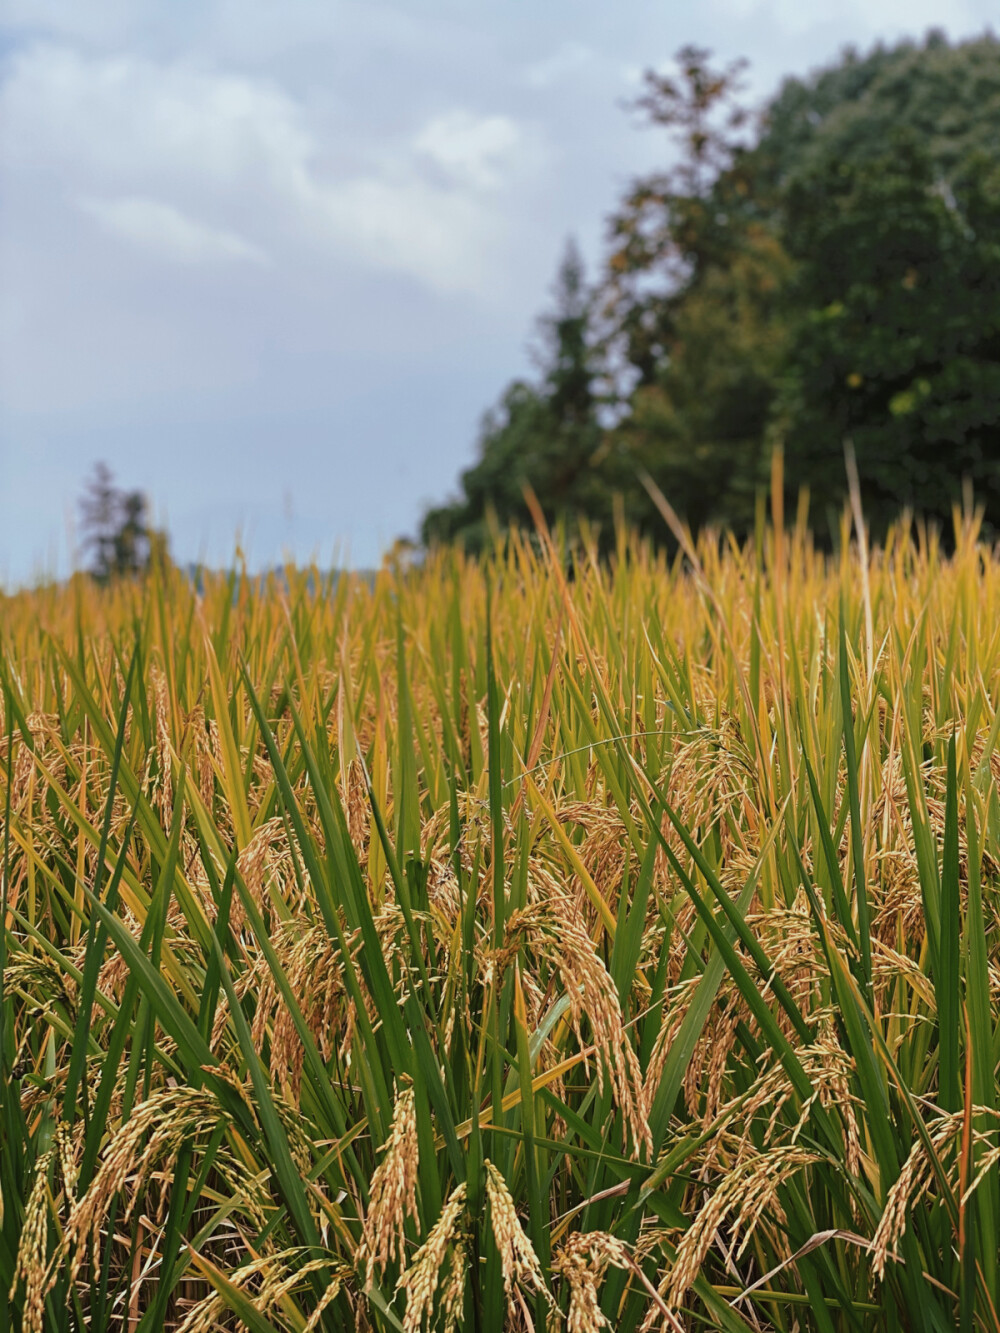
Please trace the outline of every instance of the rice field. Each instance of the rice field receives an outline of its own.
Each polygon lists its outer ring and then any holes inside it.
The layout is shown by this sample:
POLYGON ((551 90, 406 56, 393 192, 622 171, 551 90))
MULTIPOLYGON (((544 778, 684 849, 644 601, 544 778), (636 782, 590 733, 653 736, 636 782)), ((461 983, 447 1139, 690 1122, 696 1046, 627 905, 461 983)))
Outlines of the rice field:
POLYGON ((4 598, 0 609, 2 881, 0 957, 0 1322, 27 1333, 62 1330, 380 1330, 628 1330, 854 1333, 1000 1330, 998 1066, 1000 1062, 1000 557, 961 519, 954 554, 900 529, 870 554, 845 518, 839 555, 824 556, 780 517, 745 548, 707 537, 673 560, 623 532, 604 563, 585 539, 513 537, 488 559, 434 553, 419 567, 390 559, 372 580, 289 568, 281 577, 205 576, 199 591, 175 568, 103 589, 86 579, 4 598))

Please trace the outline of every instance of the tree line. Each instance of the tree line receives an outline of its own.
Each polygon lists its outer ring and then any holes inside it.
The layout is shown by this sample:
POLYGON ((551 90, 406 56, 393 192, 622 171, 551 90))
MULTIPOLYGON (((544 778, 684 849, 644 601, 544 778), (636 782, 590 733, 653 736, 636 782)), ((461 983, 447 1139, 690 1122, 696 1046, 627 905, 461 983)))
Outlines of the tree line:
POLYGON ((903 510, 945 524, 970 483, 991 531, 1000 531, 1000 46, 992 35, 954 45, 934 31, 921 42, 843 53, 837 62, 804 78, 788 78, 760 114, 751 115, 744 99, 745 62, 717 68, 709 52, 689 45, 677 53, 675 73, 648 72, 635 108, 674 143, 674 166, 633 182, 609 218, 607 254, 596 282, 588 283, 577 248, 571 242, 559 268, 551 310, 540 320, 539 375, 510 384, 482 422, 476 463, 461 475, 458 498, 425 513, 420 536, 427 543, 458 540, 478 550, 497 528, 530 522, 524 487, 531 487, 548 519, 586 517, 610 540, 616 502, 641 529, 661 530, 640 476, 646 471, 694 529, 713 524, 748 533, 775 446, 782 447, 789 503, 808 491, 811 523, 821 540, 835 532, 845 490, 844 442, 853 445, 866 513, 876 533, 903 510))

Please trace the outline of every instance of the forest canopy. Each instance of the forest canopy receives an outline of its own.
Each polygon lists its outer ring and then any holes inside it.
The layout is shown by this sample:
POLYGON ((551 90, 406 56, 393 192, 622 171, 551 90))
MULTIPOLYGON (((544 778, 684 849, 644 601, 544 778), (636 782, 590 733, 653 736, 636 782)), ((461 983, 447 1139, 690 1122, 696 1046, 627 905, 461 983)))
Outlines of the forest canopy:
POLYGON ((984 509, 988 531, 1000 528, 1000 44, 992 35, 954 45, 934 31, 921 42, 844 53, 835 64, 803 78, 788 78, 759 115, 746 107, 743 61, 718 69, 704 49, 682 48, 670 75, 649 71, 634 110, 672 141, 672 167, 632 182, 608 220, 608 247, 601 274, 590 284, 572 242, 560 266, 550 311, 540 320, 539 376, 511 383, 482 421, 476 463, 460 477, 460 497, 425 514, 421 535, 425 542, 458 540, 477 550, 495 527, 530 522, 524 488, 532 489, 548 519, 587 517, 610 539, 617 495, 630 522, 656 531, 654 508, 639 478, 646 471, 693 528, 719 524, 745 535, 776 444, 782 447, 789 502, 808 489, 812 524, 821 539, 831 533, 846 490, 845 443, 854 447, 866 513, 877 533, 904 508, 945 525, 968 484, 984 509))

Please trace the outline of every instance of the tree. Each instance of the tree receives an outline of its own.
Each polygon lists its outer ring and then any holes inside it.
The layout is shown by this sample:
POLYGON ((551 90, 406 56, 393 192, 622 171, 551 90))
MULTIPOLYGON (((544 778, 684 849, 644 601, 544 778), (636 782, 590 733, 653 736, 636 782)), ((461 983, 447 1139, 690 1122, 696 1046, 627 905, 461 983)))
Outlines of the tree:
POLYGON ((668 131, 677 157, 671 169, 634 181, 609 221, 610 250, 605 273, 589 303, 583 383, 592 401, 569 429, 548 364, 541 385, 513 385, 483 427, 480 462, 463 477, 464 501, 428 516, 425 532, 444 538, 479 523, 491 503, 503 523, 525 520, 520 484, 529 480, 547 513, 607 517, 613 491, 623 494, 628 519, 664 535, 637 476, 645 468, 694 528, 710 523, 748 532, 774 443, 784 443, 790 498, 803 485, 838 509, 844 495, 844 438, 853 440, 867 513, 880 528, 905 505, 946 523, 965 477, 972 481, 994 529, 1000 530, 1000 76, 1000 41, 990 36, 953 46, 938 32, 923 42, 845 52, 835 64, 804 79, 788 79, 757 118, 741 103, 743 62, 719 69, 699 47, 682 48, 674 76, 650 72, 636 106, 653 126, 668 131), (598 428, 597 398, 614 406, 614 425, 598 428), (595 365, 612 388, 597 396, 595 365))
POLYGON ((148 569, 153 555, 158 551, 165 554, 166 540, 164 534, 149 527, 147 498, 139 491, 124 491, 115 486, 113 474, 103 462, 99 461, 80 501, 81 527, 83 533, 82 550, 90 554, 92 575, 100 581, 106 582, 115 577, 140 573, 148 569))
MULTIPOLYGON (((1000 44, 992 36, 953 47, 937 32, 921 43, 844 54, 835 65, 804 80, 788 79, 754 126, 737 104, 740 66, 713 72, 704 51, 682 50, 676 80, 650 75, 643 110, 677 137, 682 154, 673 171, 635 184, 611 222, 612 249, 605 289, 633 384, 611 448, 641 461, 693 526, 722 521, 744 533, 752 522, 754 493, 766 478, 771 445, 785 443, 790 499, 802 484, 838 508, 845 491, 844 439, 854 439, 867 513, 880 528, 906 504, 945 522, 966 476, 1000 528, 997 426, 997 134, 1000 123, 1000 44)), ((629 511, 642 522, 649 511, 634 489, 629 511)))
POLYGON ((722 214, 715 198, 720 178, 733 167, 741 146, 736 134, 746 123, 747 113, 737 100, 747 62, 738 61, 719 71, 709 66, 710 52, 688 45, 677 53, 678 76, 673 78, 647 70, 644 93, 632 105, 653 125, 666 130, 680 156, 671 169, 634 181, 608 224, 611 250, 603 293, 605 315, 626 364, 641 384, 653 382, 668 348, 678 303, 708 267, 731 253, 732 219, 722 214))
POLYGON ((933 34, 923 49, 906 48, 888 60, 881 54, 873 77, 853 104, 834 110, 788 179, 785 192, 787 245, 798 260, 794 335, 791 339, 783 405, 789 486, 808 485, 835 503, 844 493, 843 442, 849 437, 856 452, 866 513, 879 530, 905 506, 946 525, 968 479, 994 528, 1000 527, 1000 169, 994 136, 1000 124, 1000 64, 997 43, 991 39, 952 49, 933 34))
POLYGON ((462 497, 426 513, 420 534, 425 543, 460 540, 471 550, 481 549, 489 539, 491 517, 502 527, 531 522, 523 494, 526 484, 536 493, 549 520, 567 513, 592 512, 598 517, 610 517, 610 498, 595 485, 593 462, 604 435, 599 421, 600 396, 596 387, 602 371, 591 328, 593 299, 586 282, 583 261, 572 239, 567 245, 555 282, 553 309, 538 321, 542 344, 536 355, 542 378, 537 385, 519 379, 507 387, 497 407, 485 414, 480 431, 477 463, 461 475, 462 497))
POLYGON ((941 177, 925 147, 910 133, 899 132, 885 157, 855 164, 824 160, 797 181, 789 202, 789 241, 802 256, 799 289, 803 309, 789 362, 788 482, 808 485, 834 497, 843 491, 842 441, 852 439, 869 516, 879 528, 905 507, 946 522, 965 480, 970 480, 994 524, 1000 522, 1000 183, 997 163, 973 158, 952 185, 941 177))
POLYGON ((763 464, 764 441, 785 343, 784 297, 791 268, 771 204, 758 190, 759 164, 745 133, 752 119, 740 99, 745 61, 714 70, 708 51, 686 46, 677 55, 678 76, 646 74, 646 91, 636 104, 654 126, 667 128, 680 154, 671 170, 635 182, 608 225, 612 247, 603 292, 612 345, 618 348, 629 388, 626 410, 614 442, 616 452, 633 463, 631 477, 620 467, 630 517, 646 524, 654 519, 645 496, 635 482, 635 465, 641 462, 695 528, 713 520, 745 528, 752 522, 755 490, 763 464))

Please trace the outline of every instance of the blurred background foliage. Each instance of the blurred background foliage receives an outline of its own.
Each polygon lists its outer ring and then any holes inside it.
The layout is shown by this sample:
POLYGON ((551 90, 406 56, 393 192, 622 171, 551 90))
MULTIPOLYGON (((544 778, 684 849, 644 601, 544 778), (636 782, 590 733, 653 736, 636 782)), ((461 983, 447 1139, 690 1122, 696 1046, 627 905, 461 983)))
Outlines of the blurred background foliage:
POLYGON ((1000 526, 1000 41, 991 35, 955 45, 933 32, 922 42, 845 53, 834 66, 786 82, 762 112, 752 116, 744 101, 743 63, 716 69, 707 50, 684 47, 670 76, 650 71, 633 110, 671 139, 673 166, 632 183, 610 218, 604 270, 589 284, 572 241, 558 271, 550 312, 540 321, 537 380, 511 383, 482 421, 477 462, 460 477, 460 496, 424 515, 423 542, 460 540, 471 549, 481 549, 493 530, 529 522, 524 486, 534 491, 548 519, 587 517, 612 542, 614 497, 620 496, 630 522, 663 535, 639 473, 645 469, 693 528, 725 524, 742 536, 752 529, 756 493, 767 480, 773 446, 782 445, 789 502, 808 488, 812 524, 820 541, 832 537, 845 492, 844 445, 849 439, 856 453, 865 511, 877 534, 903 509, 945 524, 968 483, 984 509, 987 535, 1000 526))

